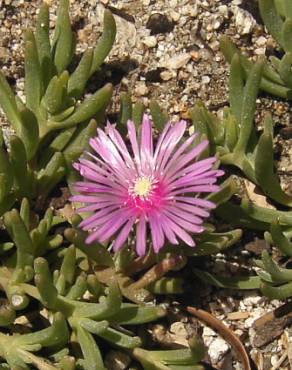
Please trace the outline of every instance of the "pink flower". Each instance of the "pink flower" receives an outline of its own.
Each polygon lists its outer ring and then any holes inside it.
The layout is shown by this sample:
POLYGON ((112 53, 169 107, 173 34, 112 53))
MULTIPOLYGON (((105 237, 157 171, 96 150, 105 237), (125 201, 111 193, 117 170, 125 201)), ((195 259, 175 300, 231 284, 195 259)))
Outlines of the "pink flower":
POLYGON ((167 123, 154 148, 153 141, 152 123, 148 115, 144 116, 139 140, 133 121, 128 121, 128 135, 131 146, 131 153, 114 125, 108 124, 105 132, 98 128, 98 135, 89 141, 94 153, 87 153, 89 159, 81 158, 74 166, 85 179, 81 182, 77 182, 75 188, 79 194, 72 197, 72 201, 84 203, 84 207, 79 208, 77 212, 92 212, 92 215, 83 220, 79 226, 90 233, 85 242, 98 241, 102 243, 114 237, 113 247, 115 251, 122 248, 134 226, 136 230, 136 249, 139 256, 146 254, 147 234, 148 225, 151 232, 153 248, 156 253, 163 247, 166 239, 172 244, 179 244, 179 238, 190 246, 194 246, 195 242, 189 233, 200 233, 205 229, 202 225, 203 219, 209 216, 209 211, 215 207, 213 203, 199 197, 200 193, 216 192, 220 188, 216 185, 217 179, 224 172, 212 168, 217 159, 213 157, 201 160, 197 159, 208 145, 208 141, 204 140, 199 145, 192 145, 198 134, 193 135, 181 142, 186 129, 186 121, 181 121, 175 124, 167 123))

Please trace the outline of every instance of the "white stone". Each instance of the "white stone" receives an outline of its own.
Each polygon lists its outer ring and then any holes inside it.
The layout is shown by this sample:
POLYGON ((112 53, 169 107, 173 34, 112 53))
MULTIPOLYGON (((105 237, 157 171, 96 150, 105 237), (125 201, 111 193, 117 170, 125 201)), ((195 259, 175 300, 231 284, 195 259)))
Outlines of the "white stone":
POLYGON ((278 365, 278 360, 279 360, 277 355, 272 355, 271 358, 271 364, 273 367, 277 367, 275 366, 278 365))
POLYGON ((174 8, 177 6, 177 0, 169 0, 169 7, 174 8))
POLYGON ((258 305, 262 299, 262 297, 258 296, 250 296, 243 299, 243 301, 244 305, 247 306, 251 306, 258 305))
POLYGON ((216 334, 212 329, 208 327, 204 327, 203 330, 203 336, 216 336, 216 334))
POLYGON ((229 16, 228 15, 228 7, 225 5, 221 5, 217 7, 219 8, 218 9, 219 13, 225 17, 229 16))
POLYGON ((209 84, 210 80, 210 77, 208 76, 202 76, 202 84, 209 84))
POLYGON ((173 10, 171 10, 169 14, 170 14, 170 16, 174 22, 177 22, 180 18, 180 13, 177 12, 173 10))
POLYGON ((174 77, 177 74, 172 74, 174 73, 168 70, 164 70, 166 71, 162 71, 160 74, 161 79, 165 81, 167 81, 174 77))
POLYGON ((136 86, 135 91, 138 96, 143 96, 147 94, 149 90, 148 89, 144 81, 139 81, 141 82, 138 82, 136 86))
POLYGON ((188 53, 181 53, 183 54, 179 54, 175 55, 171 58, 166 61, 164 66, 168 69, 179 69, 183 67, 188 63, 191 58, 191 55, 188 53))
POLYGON ((157 40, 155 36, 148 36, 144 38, 143 43, 150 48, 152 48, 156 46, 157 44, 157 40))
POLYGON ((208 349, 208 353, 211 359, 212 363, 216 363, 228 352, 229 348, 228 343, 227 345, 226 341, 221 338, 216 338, 210 345, 208 349))
POLYGON ((248 329, 249 328, 251 328, 256 320, 256 318, 254 317, 249 317, 249 318, 245 320, 244 325, 244 327, 248 329))
POLYGON ((257 38, 256 43, 258 46, 264 46, 266 44, 267 40, 264 36, 261 36, 257 38))
POLYGON ((239 33, 242 35, 251 33, 256 24, 256 22, 252 15, 246 11, 236 6, 232 8, 235 18, 235 24, 239 33))

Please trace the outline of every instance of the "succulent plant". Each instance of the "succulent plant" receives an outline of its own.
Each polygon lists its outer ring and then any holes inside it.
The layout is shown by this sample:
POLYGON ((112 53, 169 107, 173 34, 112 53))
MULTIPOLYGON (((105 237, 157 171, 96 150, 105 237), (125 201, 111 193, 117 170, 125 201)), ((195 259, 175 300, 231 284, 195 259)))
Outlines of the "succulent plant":
MULTIPOLYGON (((193 130, 201 132, 201 137, 209 139, 211 155, 217 154, 222 164, 226 166, 236 166, 241 172, 242 176, 253 182, 268 198, 275 205, 273 209, 258 205, 251 201, 232 176, 226 182, 219 195, 225 190, 227 197, 216 208, 216 215, 223 219, 233 226, 265 231, 267 240, 277 246, 284 255, 290 256, 292 216, 291 208, 292 204, 292 197, 283 191, 274 166, 273 145, 274 133, 271 115, 266 115, 263 124, 263 130, 260 134, 254 124, 257 96, 261 89, 283 97, 290 97, 290 87, 282 76, 272 69, 262 57, 255 64, 249 60, 224 36, 221 41, 221 48, 227 60, 231 63, 229 85, 229 99, 230 107, 224 109, 223 116, 221 120, 207 110, 203 103, 199 102, 190 113, 193 123, 193 130), (237 202, 233 201, 232 194, 236 194, 237 202), (287 207, 279 209, 279 205, 287 207), (271 230, 271 234, 266 232, 271 230)), ((239 289, 257 289, 261 287, 264 280, 265 284, 262 288, 263 293, 271 297, 286 297, 291 295, 288 280, 282 280, 289 277, 288 269, 282 270, 265 250, 262 261, 257 261, 257 265, 263 269, 259 276, 235 277, 231 281, 229 277, 215 276, 206 271, 194 270, 196 275, 207 283, 220 287, 239 289)), ((291 74, 291 64, 287 66, 289 58, 289 31, 291 6, 289 1, 260 0, 259 5, 262 16, 268 29, 283 48, 286 53, 279 65, 291 74)))
MULTIPOLYGON (((292 17, 291 2, 288 0, 259 0, 259 8, 261 16, 267 29, 284 52, 284 55, 280 58, 273 56, 269 57, 269 61, 265 60, 264 63, 262 77, 260 83, 260 89, 265 91, 273 95, 291 100, 292 98, 292 73, 291 69, 292 61, 292 44, 291 40, 292 28, 292 17)), ((225 36, 221 38, 221 49, 227 61, 231 63, 234 56, 237 54, 242 68, 242 75, 246 80, 253 66, 253 62, 240 52, 232 41, 225 36)))
POLYGON ((89 138, 96 130, 97 122, 103 115, 112 93, 112 86, 108 84, 80 101, 85 92, 85 88, 89 79, 99 68, 111 49, 115 38, 116 28, 114 18, 107 9, 104 14, 104 32, 95 48, 86 50, 75 70, 70 74, 66 69, 70 66, 75 50, 75 41, 70 22, 68 0, 61 0, 58 10, 54 35, 51 41, 49 34, 49 6, 44 2, 38 15, 36 32, 26 31, 25 36, 25 103, 19 96, 15 96, 3 73, 0 73, 0 104, 15 133, 9 139, 9 151, 5 146, 2 136, 0 141, 1 147, 0 169, 1 173, 0 210, 1 214, 10 208, 16 200, 21 200, 23 196, 42 201, 60 180, 66 175, 68 181, 72 175, 71 166, 72 161, 77 158, 84 149, 89 138))
POLYGON ((287 228, 285 231, 278 218, 271 223, 269 232, 265 232, 265 238, 267 242, 274 246, 273 255, 272 257, 266 249, 262 253, 261 260, 256 260, 255 262, 258 267, 257 273, 261 280, 261 290, 263 294, 272 299, 279 299, 283 300, 292 296, 292 270, 289 266, 289 259, 292 255, 292 244, 291 240, 292 234, 292 228, 287 228), (280 265, 287 263, 288 261, 287 267, 283 267, 280 265))
POLYGON ((23 315, 29 319, 30 311, 24 311, 30 307, 34 307, 34 313, 40 320, 33 319, 25 334, 14 333, 9 335, 0 332, 0 356, 9 368, 29 369, 31 365, 39 369, 105 369, 102 352, 99 347, 100 340, 125 350, 128 355, 142 364, 144 369, 175 369, 179 366, 194 369, 202 368, 197 364, 204 355, 202 344, 192 339, 189 349, 162 351, 148 350, 142 347, 142 339, 132 331, 122 329, 121 326, 131 327, 157 320, 166 314, 165 308, 152 304, 145 304, 153 295, 146 289, 151 283, 153 291, 157 290, 163 293, 176 292, 179 283, 178 279, 161 279, 166 272, 173 268, 179 268, 177 257, 171 257, 159 267, 159 262, 155 268, 147 272, 136 282, 128 276, 155 265, 156 259, 149 255, 142 260, 135 260, 129 251, 123 250, 114 259, 104 246, 95 244, 89 246, 85 244, 86 234, 74 227, 81 220, 75 216, 72 221, 74 226, 65 230, 65 237, 73 244, 69 245, 63 239, 61 231, 64 227, 66 219, 54 215, 50 208, 40 221, 30 208, 27 199, 23 199, 19 213, 16 209, 4 213, 4 222, 7 232, 6 238, 10 237, 12 241, 1 243, 0 286, 7 298, 1 300, 0 315, 0 327, 13 328, 16 316, 23 315), (123 296, 137 303, 124 303, 123 296))

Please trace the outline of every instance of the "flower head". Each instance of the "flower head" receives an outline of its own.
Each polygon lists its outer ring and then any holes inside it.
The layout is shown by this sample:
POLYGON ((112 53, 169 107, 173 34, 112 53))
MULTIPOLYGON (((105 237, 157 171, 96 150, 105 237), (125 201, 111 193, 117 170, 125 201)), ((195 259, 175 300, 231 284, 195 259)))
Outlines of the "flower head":
POLYGON ((108 124, 105 131, 98 129, 97 136, 89 141, 93 152, 87 154, 88 158, 81 158, 74 166, 84 178, 84 181, 76 183, 75 188, 79 194, 73 196, 71 200, 85 204, 77 212, 92 212, 92 215, 83 220, 80 225, 85 230, 89 232, 87 243, 95 241, 104 242, 113 238, 113 247, 115 251, 123 246, 132 230, 136 228, 136 248, 138 255, 144 255, 146 251, 147 230, 149 227, 154 251, 158 252, 167 240, 172 244, 178 244, 180 239, 190 246, 196 245, 190 233, 201 233, 204 229, 202 225, 203 219, 209 216, 209 211, 216 206, 211 202, 198 196, 202 193, 217 192, 217 178, 224 173, 213 168, 216 158, 212 157, 206 159, 198 160, 199 155, 205 150, 209 142, 205 140, 197 145, 193 143, 198 134, 194 134, 182 142, 186 127, 186 121, 180 121, 175 124, 167 123, 154 148, 153 139, 152 122, 148 116, 144 115, 139 139, 133 122, 128 120, 129 149, 114 125, 108 124))

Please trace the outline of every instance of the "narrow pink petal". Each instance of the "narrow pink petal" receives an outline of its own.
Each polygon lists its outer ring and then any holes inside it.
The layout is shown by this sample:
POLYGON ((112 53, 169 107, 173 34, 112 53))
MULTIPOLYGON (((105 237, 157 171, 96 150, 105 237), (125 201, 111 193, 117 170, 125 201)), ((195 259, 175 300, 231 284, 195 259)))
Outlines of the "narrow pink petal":
POLYGON ((101 198, 97 196, 83 195, 73 195, 69 200, 73 202, 90 203, 94 203, 98 202, 101 198))
POLYGON ((185 131, 186 126, 186 122, 184 121, 180 121, 174 125, 169 131, 163 141, 162 140, 160 151, 157 158, 156 165, 156 170, 158 171, 162 170, 163 167, 169 158, 174 149, 181 139, 182 138, 185 131))
POLYGON ((128 220, 130 221, 128 221, 120 232, 118 236, 115 240, 113 246, 113 250, 116 251, 120 249, 126 241, 133 226, 135 221, 135 217, 132 218, 128 220))
POLYGON ((160 226, 159 220, 153 215, 149 215, 149 221, 152 238, 153 246, 155 253, 158 253, 161 248, 163 247, 165 239, 163 231, 161 227, 160 226))
POLYGON ((184 188, 179 189, 175 191, 171 191, 171 195, 183 194, 188 193, 208 193, 217 192, 220 188, 219 186, 215 185, 200 185, 196 186, 184 188))
POLYGON ((138 255, 141 256, 145 255, 146 251, 146 222, 144 216, 141 216, 139 221, 136 227, 137 232, 136 239, 136 250, 138 255))
POLYGON ((175 234, 172 229, 169 225, 167 218, 163 215, 162 214, 160 218, 161 226, 162 228, 166 237, 170 242, 171 243, 175 245, 179 244, 178 240, 177 239, 175 234))
POLYGON ((95 163, 90 160, 84 158, 80 158, 79 161, 81 163, 75 163, 73 167, 79 171, 80 165, 86 166, 97 172, 99 174, 104 175, 102 176, 107 176, 111 174, 112 173, 107 170, 105 170, 102 166, 106 165, 105 164, 97 158, 95 157, 98 163, 98 164, 95 163))
POLYGON ((101 158, 103 162, 105 167, 110 173, 114 173, 119 179, 123 183, 126 174, 126 178, 130 176, 130 174, 127 170, 127 168, 124 163, 117 150, 114 152, 111 151, 111 145, 114 146, 112 141, 110 145, 110 139, 105 140, 101 141, 102 140, 98 137, 90 140, 90 144, 96 151, 101 158), (120 175, 122 171, 124 174, 124 178, 120 175))
POLYGON ((98 134, 99 134, 98 138, 90 139, 90 143, 94 148, 99 156, 109 165, 110 165, 112 169, 119 172, 124 171, 124 175, 131 176, 131 173, 125 164, 122 157, 120 156, 119 152, 114 144, 111 140, 102 130, 98 129, 98 134))
POLYGON ((157 159, 161 149, 161 146, 166 136, 171 128, 171 124, 169 121, 165 126, 163 130, 158 139, 155 149, 154 156, 154 160, 156 164, 157 160, 157 159))
POLYGON ((181 156, 182 157, 178 161, 174 161, 174 163, 171 168, 168 172, 168 176, 169 176, 175 172, 179 171, 191 161, 195 159, 197 157, 206 149, 209 144, 208 140, 204 140, 194 148, 187 153, 181 156))
POLYGON ((161 168, 166 174, 171 165, 176 162, 185 151, 193 142, 197 136, 197 134, 195 133, 186 140, 185 141, 176 151, 173 155, 173 156, 167 158, 168 160, 167 162, 165 159, 161 166, 161 168))
POLYGON ((125 223, 127 220, 127 219, 124 214, 121 214, 119 218, 115 219, 117 220, 109 226, 110 225, 105 225, 100 228, 99 238, 100 242, 103 242, 107 240, 113 236, 125 223))
POLYGON ((101 185, 97 183, 83 182, 79 182, 75 183, 75 190, 81 193, 85 193, 84 192, 93 194, 94 193, 104 193, 108 194, 119 195, 123 197, 125 196, 125 192, 124 190, 114 189, 112 187, 101 185))
MULTIPOLYGON (((113 210, 106 212, 108 213, 103 214, 99 217, 97 217, 92 221, 90 223, 86 223, 86 221, 89 219, 85 219, 84 221, 81 221, 84 223, 83 230, 86 231, 95 229, 97 230, 106 224, 111 223, 114 217, 118 217, 121 213, 121 210, 119 209, 113 209, 113 210)), ((96 213, 101 212, 104 210, 102 209, 96 213)), ((89 217, 93 217, 95 214, 94 215, 89 217)))
POLYGON ((112 202, 108 201, 103 201, 105 202, 101 202, 94 204, 90 204, 90 205, 77 208, 77 212, 79 213, 88 212, 96 211, 102 208, 103 209, 106 207, 113 205, 114 205, 117 207, 119 207, 119 203, 118 205, 117 202, 113 201, 112 202))
POLYGON ((199 217, 190 212, 188 212, 182 209, 180 209, 174 205, 175 206, 170 206, 166 208, 166 211, 170 212, 176 216, 177 216, 189 222, 197 225, 201 225, 203 222, 202 218, 199 217))
POLYGON ((103 208, 99 211, 90 216, 81 222, 79 226, 83 228, 85 230, 89 230, 89 229, 94 227, 97 226, 95 222, 97 220, 101 221, 102 223, 102 218, 104 215, 108 215, 112 214, 113 211, 118 208, 119 209, 116 205, 111 205, 113 206, 110 206, 103 208))
POLYGON ((110 218, 104 222, 102 226, 101 226, 86 239, 86 242, 89 243, 94 240, 98 240, 101 244, 107 240, 126 222, 127 222, 127 212, 119 210, 119 211, 113 213, 110 218))
POLYGON ((166 216, 168 225, 178 237, 182 240, 188 245, 192 247, 196 246, 195 245, 195 243, 191 236, 182 228, 166 216))
MULTIPOLYGON (((186 175, 190 173, 194 173, 199 174, 208 170, 210 170, 213 166, 213 165, 217 160, 216 156, 202 160, 198 161, 186 167, 184 167, 177 171, 173 171, 171 166, 168 171, 165 171, 165 175, 164 178, 169 182, 171 182, 176 179, 186 175)), ((176 162, 172 163, 172 166, 175 166, 176 162)))
POLYGON ((129 120, 127 123, 128 131, 128 133, 132 148, 136 165, 138 170, 142 169, 141 168, 141 164, 140 153, 137 139, 137 135, 135 125, 132 121, 129 120))
POLYGON ((151 174, 151 173, 153 169, 153 142, 152 127, 151 122, 149 119, 148 115, 145 114, 143 117, 142 127, 141 134, 141 141, 140 150, 141 166, 142 172, 145 174, 151 174))
POLYGON ((119 150, 124 159, 127 164, 128 167, 134 169, 135 168, 134 163, 131 157, 124 141, 122 137, 118 131, 112 126, 114 125, 110 125, 109 130, 108 128, 109 135, 112 140, 115 144, 116 146, 119 150))
POLYGON ((177 207, 181 209, 189 212, 202 217, 209 217, 210 213, 207 211, 201 208, 195 206, 180 202, 176 202, 175 205, 175 207, 177 207))
POLYGON ((190 186, 201 185, 209 185, 214 184, 217 182, 217 178, 215 176, 213 177, 201 177, 197 178, 196 176, 193 178, 186 178, 186 180, 183 179, 185 178, 182 178, 176 181, 170 186, 169 185, 169 189, 173 189, 186 188, 190 186))
POLYGON ((73 195, 70 199, 70 201, 76 202, 87 203, 102 203, 108 201, 115 201, 118 203, 123 204, 123 200, 121 197, 113 195, 109 195, 101 194, 103 195, 98 194, 100 195, 73 195))
POLYGON ((105 176, 100 175, 93 170, 85 166, 81 165, 80 164, 79 171, 80 173, 84 178, 95 182, 101 184, 114 188, 118 189, 122 191, 127 190, 127 188, 125 185, 121 186, 121 184, 113 181, 114 180, 107 177, 103 177, 105 176))
POLYGON ((200 233, 205 229, 200 225, 194 224, 182 218, 177 216, 170 212, 166 211, 164 211, 165 215, 168 215, 166 216, 184 229, 190 232, 195 233, 200 233))
POLYGON ((205 208, 210 209, 212 209, 216 208, 216 204, 208 200, 200 198, 190 197, 185 197, 179 196, 174 199, 176 199, 179 201, 180 201, 192 204, 205 208))

